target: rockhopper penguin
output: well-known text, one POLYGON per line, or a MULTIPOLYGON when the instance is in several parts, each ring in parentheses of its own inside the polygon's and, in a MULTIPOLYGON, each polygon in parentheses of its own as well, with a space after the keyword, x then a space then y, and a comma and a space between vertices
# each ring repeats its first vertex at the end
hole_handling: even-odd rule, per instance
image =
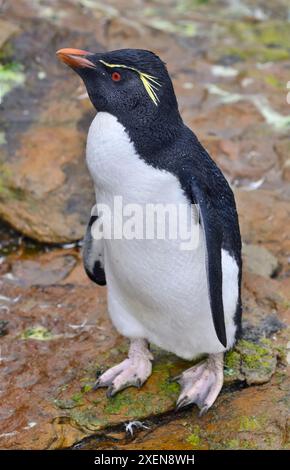
POLYGON ((199 206, 198 246, 191 250, 181 250, 178 240, 117 239, 95 238, 92 234, 92 227, 98 218, 98 210, 93 210, 85 237, 84 248, 84 266, 89 277, 99 285, 107 284, 109 314, 116 329, 130 340, 128 358, 101 375, 96 382, 96 387, 108 387, 108 397, 129 386, 141 386, 151 374, 153 357, 149 349, 150 342, 189 361, 205 353, 207 359, 185 371, 176 380, 181 384, 181 393, 177 402, 178 408, 195 403, 203 413, 211 407, 220 392, 223 382, 223 356, 234 344, 241 328, 241 240, 234 196, 225 178, 195 135, 182 121, 172 83, 164 63, 153 53, 147 50, 125 49, 103 53, 93 53, 76 49, 62 49, 57 52, 58 57, 72 68, 83 80, 97 113, 89 129, 86 154, 88 167, 94 182, 97 202, 112 206, 115 196, 122 196, 124 204, 185 204, 191 217, 195 216, 193 203, 199 206))

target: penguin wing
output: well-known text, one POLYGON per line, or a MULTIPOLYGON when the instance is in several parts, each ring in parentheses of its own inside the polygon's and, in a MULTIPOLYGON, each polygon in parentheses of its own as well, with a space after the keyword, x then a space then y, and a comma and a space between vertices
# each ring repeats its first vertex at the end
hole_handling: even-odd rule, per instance
POLYGON ((91 232, 92 226, 94 222, 98 219, 98 215, 91 215, 90 220, 87 227, 86 233, 84 238, 83 255, 83 261, 85 270, 89 278, 98 285, 102 286, 106 285, 106 279, 104 269, 104 257, 103 240, 94 239, 91 232))
POLYGON ((219 216, 219 212, 214 204, 214 200, 210 193, 210 189, 205 181, 192 176, 191 183, 192 202, 198 205, 201 224, 204 232, 206 245, 206 266, 210 303, 213 321, 217 336, 220 342, 226 347, 227 343, 224 315, 222 291, 222 268, 221 253, 223 241, 223 226, 219 216))

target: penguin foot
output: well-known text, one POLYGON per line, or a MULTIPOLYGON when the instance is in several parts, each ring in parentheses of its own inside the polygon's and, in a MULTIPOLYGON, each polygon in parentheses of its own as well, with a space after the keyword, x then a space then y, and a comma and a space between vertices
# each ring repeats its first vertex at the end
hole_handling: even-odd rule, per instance
POLYGON ((107 396, 112 397, 118 392, 128 387, 133 386, 140 388, 152 373, 152 363, 153 357, 149 350, 147 341, 142 339, 135 339, 131 341, 128 358, 123 361, 119 364, 109 369, 98 378, 94 386, 95 390, 102 387, 108 387, 107 396))
POLYGON ((200 416, 206 413, 215 401, 223 385, 223 353, 209 355, 208 359, 188 369, 175 379, 181 386, 182 390, 177 402, 177 408, 178 410, 190 404, 196 404, 200 410, 200 416))

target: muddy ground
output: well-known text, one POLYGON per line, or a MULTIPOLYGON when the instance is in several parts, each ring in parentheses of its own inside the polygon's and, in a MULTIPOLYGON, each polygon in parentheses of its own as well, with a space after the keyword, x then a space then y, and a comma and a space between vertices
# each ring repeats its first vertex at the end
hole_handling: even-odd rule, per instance
POLYGON ((0 234, 0 449, 53 449, 73 447, 79 449, 289 449, 290 275, 290 184, 290 119, 287 84, 290 79, 290 1, 185 0, 179 1, 111 1, 106 3, 89 0, 11 0, 0 5, 0 107, 0 215, 2 220, 0 234), (174 408, 180 386, 169 380, 190 364, 155 348, 154 373, 141 390, 128 389, 111 399, 106 398, 104 390, 92 391, 96 374, 126 356, 127 342, 112 329, 106 310, 106 289, 97 287, 86 278, 81 264, 80 243, 93 199, 92 185, 84 163, 84 149, 87 130, 94 113, 80 79, 55 60, 55 50, 67 46, 97 51, 127 47, 138 47, 152 49, 165 60, 173 79, 183 118, 195 132, 225 173, 236 194, 244 246, 243 300, 244 304, 244 337, 226 359, 224 390, 208 414, 200 418, 195 407, 177 413, 174 408), (140 420, 144 427, 126 433, 126 423, 140 420))

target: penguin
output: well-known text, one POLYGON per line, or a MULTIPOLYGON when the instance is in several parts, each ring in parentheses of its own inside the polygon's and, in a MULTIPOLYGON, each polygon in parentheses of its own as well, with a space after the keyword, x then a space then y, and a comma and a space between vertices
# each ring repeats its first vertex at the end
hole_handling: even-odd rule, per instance
POLYGON ((93 53, 83 50, 66 48, 57 51, 58 58, 73 69, 83 80, 92 103, 97 112, 89 128, 86 151, 87 165, 94 183, 96 199, 84 240, 83 256, 85 269, 90 279, 99 285, 107 285, 108 311, 112 322, 119 333, 129 339, 130 344, 127 358, 98 377, 94 388, 105 387, 109 398, 128 386, 140 387, 151 376, 153 356, 149 346, 153 344, 188 361, 203 359, 174 378, 181 386, 177 409, 196 403, 202 415, 212 406, 223 386, 224 353, 232 348, 241 332, 242 305, 241 300, 241 277, 242 271, 240 230, 234 196, 228 182, 192 130, 185 125, 180 114, 172 82, 164 62, 151 51, 138 49, 122 49, 109 52, 93 53), (112 208, 117 195, 126 204, 168 204, 185 206, 188 217, 197 218, 195 236, 198 242, 192 250, 180 250, 180 240, 164 239, 134 239, 95 236, 94 226, 105 222, 104 216, 99 209, 100 203, 112 208))

